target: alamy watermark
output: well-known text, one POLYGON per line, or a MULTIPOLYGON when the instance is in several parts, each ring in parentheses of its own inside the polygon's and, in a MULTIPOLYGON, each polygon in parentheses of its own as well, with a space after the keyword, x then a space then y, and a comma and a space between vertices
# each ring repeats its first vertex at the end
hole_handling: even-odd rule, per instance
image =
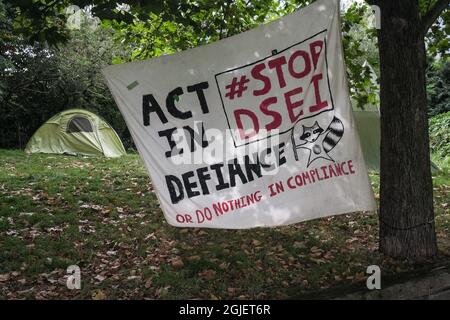
POLYGON ((67 269, 66 271, 68 275, 69 275, 67 280, 66 285, 69 290, 80 290, 81 288, 81 270, 79 266, 77 265, 70 265, 67 269))
POLYGON ((161 132, 159 135, 167 140, 168 149, 165 153, 172 163, 176 165, 196 164, 213 165, 220 162, 225 163, 232 162, 238 164, 262 164, 262 175, 276 175, 278 171, 281 150, 285 144, 281 143, 279 137, 279 130, 274 130, 269 133, 273 136, 267 140, 268 132, 262 128, 258 133, 262 138, 255 143, 250 143, 239 148, 235 148, 233 136, 240 135, 240 129, 217 129, 213 128, 205 129, 202 122, 194 122, 193 126, 185 126, 181 128, 175 128, 161 132))
POLYGON ((84 26, 86 26, 92 30, 94 30, 98 27, 100 23, 100 19, 91 15, 88 9, 82 9, 75 5, 72 5, 66 8, 65 13, 67 17, 66 25, 68 29, 75 30, 80 30, 84 26))
POLYGON ((367 267, 366 272, 366 273, 371 275, 367 278, 366 285, 369 290, 373 290, 375 289, 380 290, 381 288, 381 270, 379 266, 377 265, 371 265, 367 267))
POLYGON ((371 23, 372 27, 379 30, 380 28, 381 30, 381 10, 379 6, 375 5, 371 5, 372 16, 371 23))

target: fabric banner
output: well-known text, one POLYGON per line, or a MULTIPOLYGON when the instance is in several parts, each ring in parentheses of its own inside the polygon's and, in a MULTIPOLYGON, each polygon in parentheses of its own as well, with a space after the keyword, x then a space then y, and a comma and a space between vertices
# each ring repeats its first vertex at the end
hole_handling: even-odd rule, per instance
POLYGON ((350 104, 341 39, 339 16, 339 1, 318 1, 302 10, 260 27, 217 42, 178 53, 144 61, 110 66, 103 71, 109 87, 125 120, 140 154, 148 170, 166 218, 169 224, 180 227, 243 228, 283 225, 336 214, 375 210, 373 192, 370 185, 350 104))

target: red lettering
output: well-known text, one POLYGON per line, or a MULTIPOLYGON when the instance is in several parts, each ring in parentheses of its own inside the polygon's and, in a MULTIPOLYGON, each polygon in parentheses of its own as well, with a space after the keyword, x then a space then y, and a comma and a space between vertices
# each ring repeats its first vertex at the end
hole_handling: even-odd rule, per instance
POLYGON ((203 223, 205 219, 202 212, 200 210, 196 210, 197 221, 199 224, 203 223))
POLYGON ((327 169, 326 171, 327 167, 326 166, 322 166, 321 168, 323 173, 325 177, 325 179, 328 179, 329 177, 327 173, 327 169))
POLYGON ((320 181, 324 180, 323 179, 320 175, 320 174, 317 168, 316 167, 315 172, 317 176, 317 179, 320 181))
POLYGON ((315 180, 315 173, 317 173, 313 170, 310 170, 309 173, 311 177, 313 183, 317 182, 315 180))
POLYGON ((349 173, 346 171, 344 165, 345 167, 346 162, 342 162, 344 163, 341 163, 341 169, 344 175, 348 175, 349 173))
POLYGON ((288 67, 290 74, 295 78, 301 78, 305 76, 310 73, 311 69, 311 62, 308 53, 304 51, 300 50, 298 50, 292 54, 289 60, 288 67), (299 72, 295 71, 294 68, 294 64, 297 57, 302 57, 304 62, 304 67, 303 71, 299 72))
POLYGON ((220 203, 215 203, 214 205, 213 203, 213 208, 215 212, 216 216, 223 215, 223 211, 220 205, 220 203))
POLYGON ((328 102, 327 101, 323 101, 321 100, 320 89, 318 81, 323 79, 321 78, 323 78, 322 74, 318 74, 313 76, 311 82, 312 82, 314 86, 314 90, 315 94, 316 104, 310 107, 309 109, 311 113, 317 112, 318 111, 328 106, 328 102))
POLYGON ((295 185, 291 184, 291 182, 293 179, 293 177, 291 177, 287 180, 287 184, 290 189, 295 189, 296 187, 295 185))
POLYGON ((284 88, 286 85, 286 84, 283 73, 282 67, 285 63, 286 65, 286 58, 283 56, 281 56, 268 62, 269 68, 272 69, 276 68, 276 71, 279 83, 280 88, 284 88))
POLYGON ((270 131, 271 130, 278 128, 281 124, 282 122, 282 118, 279 112, 270 110, 267 108, 272 104, 273 104, 277 102, 277 97, 270 97, 262 101, 260 108, 262 112, 266 115, 273 117, 273 121, 265 126, 266 130, 270 131))
POLYGON ((335 164, 336 174, 337 176, 341 176, 342 174, 342 169, 340 164, 338 163, 335 164))
POLYGON ((206 219, 210 221, 212 218, 212 214, 210 209, 206 207, 205 209, 204 207, 204 214, 206 218, 206 219))
POLYGON ((291 97, 294 95, 302 93, 303 90, 301 86, 297 88, 287 92, 284 94, 286 103, 286 105, 288 109, 289 116, 292 123, 295 123, 298 118, 303 115, 303 110, 301 110, 296 116, 294 113, 294 109, 295 109, 302 106, 304 101, 301 99, 295 102, 291 102, 291 97))
POLYGON ((346 163, 348 163, 348 165, 350 173, 354 174, 355 172, 354 167, 352 161, 353 160, 350 160, 346 163))
POLYGON ((298 175, 295 177, 295 181, 298 186, 303 186, 303 183, 302 176, 298 175))
POLYGON ((252 68, 251 73, 254 79, 262 81, 264 84, 263 88, 261 89, 254 90, 253 93, 254 96, 258 96, 263 95, 269 92, 271 88, 271 85, 270 78, 260 73, 265 69, 265 63, 261 63, 256 65, 252 68))
POLYGON ((244 109, 236 109, 235 111, 234 109, 234 114, 236 121, 237 127, 239 131, 240 137, 244 140, 252 137, 258 133, 259 131, 259 122, 257 117, 252 111, 244 109), (241 115, 245 115, 249 117, 252 120, 253 124, 253 132, 247 134, 244 130, 243 128, 243 124, 241 119, 241 115))
POLYGON ((315 70, 317 67, 317 63, 321 53, 323 46, 323 42, 322 40, 318 40, 313 42, 310 44, 310 48, 313 64, 315 70))

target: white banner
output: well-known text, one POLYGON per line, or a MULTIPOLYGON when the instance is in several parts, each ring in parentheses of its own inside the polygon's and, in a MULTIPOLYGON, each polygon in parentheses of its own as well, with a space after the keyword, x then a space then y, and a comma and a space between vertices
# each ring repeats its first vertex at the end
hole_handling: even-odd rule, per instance
POLYGON ((318 1, 302 10, 260 27, 214 43, 178 53, 149 60, 106 67, 104 73, 109 87, 126 122, 141 156, 148 170, 166 218, 171 225, 183 227, 240 228, 283 225, 331 215, 376 209, 350 105, 340 32, 338 0, 318 1))

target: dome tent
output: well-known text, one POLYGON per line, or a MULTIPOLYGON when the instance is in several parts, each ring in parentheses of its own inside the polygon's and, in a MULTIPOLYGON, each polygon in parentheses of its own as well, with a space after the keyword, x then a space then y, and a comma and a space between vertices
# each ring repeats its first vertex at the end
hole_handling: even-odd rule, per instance
POLYGON ((90 156, 103 155, 107 157, 117 157, 126 154, 125 150, 121 141, 114 129, 105 121, 93 113, 82 109, 69 109, 61 112, 49 119, 36 131, 29 141, 25 149, 26 153, 46 153, 86 155, 90 156))

